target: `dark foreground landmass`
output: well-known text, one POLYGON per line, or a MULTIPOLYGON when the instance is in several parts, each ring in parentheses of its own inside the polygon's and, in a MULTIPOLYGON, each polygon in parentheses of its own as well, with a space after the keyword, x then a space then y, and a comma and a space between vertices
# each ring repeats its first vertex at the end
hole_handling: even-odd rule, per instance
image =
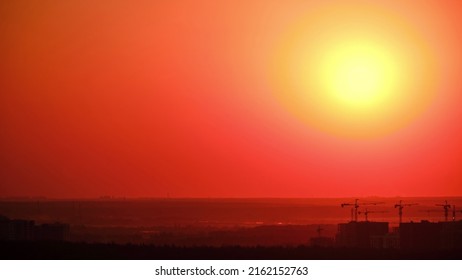
POLYGON ((238 260, 242 259, 249 260, 257 259, 268 260, 300 259, 327 260, 378 260, 409 259, 424 260, 428 259, 445 260, 462 260, 462 250, 446 251, 402 251, 394 249, 362 249, 340 248, 324 248, 304 246, 292 247, 242 247, 238 246, 220 247, 184 247, 125 244, 83 243, 59 242, 43 242, 9 241, 0 243, 0 259, 21 260, 57 260, 61 259, 76 260, 97 260, 101 259, 120 260, 190 260, 207 260, 211 259, 222 260, 238 260))

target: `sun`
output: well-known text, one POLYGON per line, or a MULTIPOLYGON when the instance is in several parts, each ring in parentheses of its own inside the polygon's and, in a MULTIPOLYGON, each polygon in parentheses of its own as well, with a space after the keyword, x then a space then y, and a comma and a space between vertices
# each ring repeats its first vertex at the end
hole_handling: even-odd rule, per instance
POLYGON ((350 42, 343 42, 325 50, 318 61, 316 61, 318 72, 316 76, 318 90, 325 93, 331 100, 331 102, 357 110, 367 109, 381 104, 394 97, 398 90, 401 82, 400 77, 402 75, 396 55, 390 50, 383 46, 365 41, 352 41, 350 42))
POLYGON ((398 15, 374 5, 362 4, 347 6, 340 3, 327 5, 312 12, 290 27, 275 50, 271 68, 271 75, 277 97, 287 110, 312 128, 343 138, 369 139, 390 134, 408 125, 428 108, 435 94, 436 72, 435 59, 426 39, 403 18, 398 15))

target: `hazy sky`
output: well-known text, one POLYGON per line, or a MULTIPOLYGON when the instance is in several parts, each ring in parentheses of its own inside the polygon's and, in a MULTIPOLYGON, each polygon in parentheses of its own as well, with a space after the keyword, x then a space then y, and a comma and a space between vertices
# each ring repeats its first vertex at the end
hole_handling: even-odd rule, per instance
MULTIPOLYGON (((462 58, 462 5, 457 1, 364 1, 220 1, 209 0, 177 1, 18 1, 0 1, 0 196, 91 197, 105 195, 136 197, 144 196, 203 197, 284 197, 384 195, 389 196, 462 195, 462 58), (311 69, 317 69, 317 50, 328 50, 330 37, 359 49, 370 44, 373 53, 387 53, 387 57, 370 66, 388 65, 381 73, 400 73, 396 88, 387 99, 365 109, 325 103, 323 91, 309 84, 311 69)), ((346 53, 336 44, 333 52, 346 53)), ((330 81, 330 72, 323 76, 324 81, 330 81)), ((382 86, 388 89, 391 81, 382 86)))

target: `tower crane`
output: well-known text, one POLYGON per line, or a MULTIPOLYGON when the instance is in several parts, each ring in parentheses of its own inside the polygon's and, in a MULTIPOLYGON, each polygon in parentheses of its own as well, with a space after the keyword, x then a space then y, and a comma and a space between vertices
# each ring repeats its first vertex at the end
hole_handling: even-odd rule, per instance
POLYGON ((358 208, 362 205, 372 205, 383 204, 383 202, 367 203, 358 203, 359 199, 355 199, 355 202, 353 203, 342 203, 341 206, 342 208, 350 206, 354 208, 351 209, 354 209, 354 219, 355 220, 351 219, 356 222, 358 221, 358 208))
POLYGON ((445 214, 445 220, 447 223, 448 219, 448 212, 451 207, 452 206, 448 204, 447 200, 445 200, 445 204, 435 204, 435 206, 439 206, 443 207, 445 214))
POLYGON ((400 200, 399 203, 394 205, 394 208, 398 208, 399 212, 399 221, 400 225, 402 222, 402 218, 403 208, 409 206, 418 205, 418 203, 414 203, 404 204, 403 205, 402 200, 400 200))
POLYGON ((363 213, 365 216, 365 220, 367 223, 368 219, 368 214, 373 213, 386 213, 389 211, 369 211, 366 207, 366 210, 362 212, 360 211, 357 213, 359 214, 363 213))

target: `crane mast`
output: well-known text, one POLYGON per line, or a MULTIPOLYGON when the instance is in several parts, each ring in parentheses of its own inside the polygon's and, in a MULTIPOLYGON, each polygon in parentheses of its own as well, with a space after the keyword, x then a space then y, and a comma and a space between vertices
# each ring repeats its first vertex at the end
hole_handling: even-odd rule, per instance
POLYGON ((356 222, 357 220, 359 204, 358 203, 359 199, 355 199, 355 203, 351 204, 353 203, 342 203, 341 206, 343 208, 348 206, 352 206, 353 207, 352 210, 354 209, 354 219, 351 219, 356 222))
POLYGON ((455 223, 456 219, 456 213, 462 213, 462 210, 456 210, 456 206, 454 204, 452 207, 453 211, 453 215, 452 219, 455 223))
POLYGON ((398 204, 395 204, 394 208, 398 208, 399 216, 399 222, 401 225, 402 221, 403 208, 409 206, 418 205, 417 203, 407 204, 403 204, 401 199, 398 204))
POLYGON ((446 199, 445 201, 445 204, 435 204, 435 206, 439 206, 443 207, 445 216, 445 220, 447 223, 448 219, 448 214, 449 210, 451 207, 450 203, 449 205, 446 199))
POLYGON ((452 221, 455 222, 456 218, 456 209, 455 205, 452 206, 453 212, 452 221))

